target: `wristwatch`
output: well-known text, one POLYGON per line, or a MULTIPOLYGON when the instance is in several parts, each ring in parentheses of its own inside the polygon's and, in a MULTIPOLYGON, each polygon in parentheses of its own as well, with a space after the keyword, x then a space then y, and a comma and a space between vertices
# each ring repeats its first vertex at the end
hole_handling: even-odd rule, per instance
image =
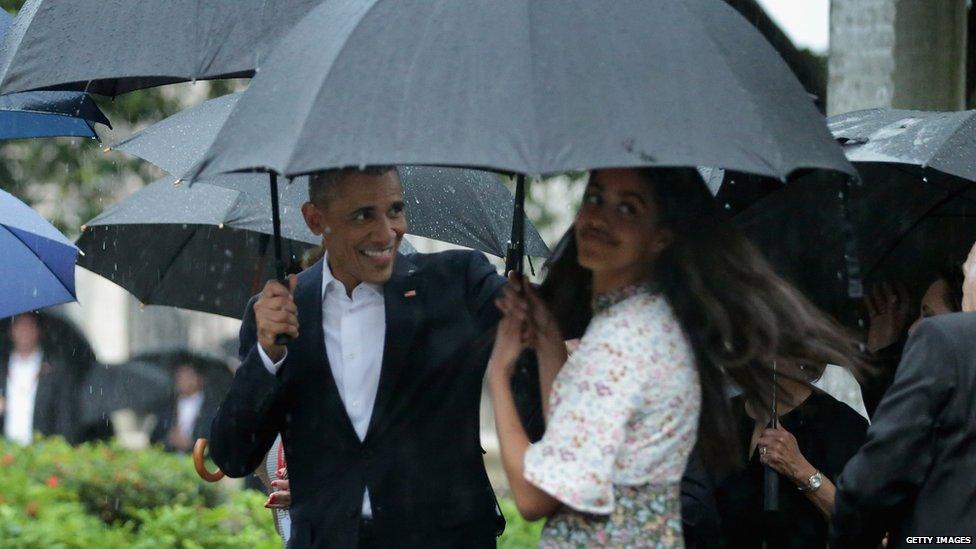
POLYGON ((822 474, 818 471, 806 479, 806 486, 798 486, 798 490, 802 492, 815 492, 821 487, 822 483, 822 474))

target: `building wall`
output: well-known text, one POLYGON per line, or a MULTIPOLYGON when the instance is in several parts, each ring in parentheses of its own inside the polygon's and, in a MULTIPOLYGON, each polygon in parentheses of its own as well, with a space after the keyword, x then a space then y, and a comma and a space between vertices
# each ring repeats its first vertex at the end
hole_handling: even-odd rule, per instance
POLYGON ((829 73, 828 80, 828 115, 875 107, 886 107, 910 109, 957 110, 965 107, 966 0, 831 0, 829 73))

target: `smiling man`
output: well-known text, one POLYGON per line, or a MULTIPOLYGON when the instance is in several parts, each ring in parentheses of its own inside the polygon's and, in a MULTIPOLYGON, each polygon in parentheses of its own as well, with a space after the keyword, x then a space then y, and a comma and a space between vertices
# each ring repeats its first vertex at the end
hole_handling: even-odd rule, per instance
POLYGON ((405 256, 396 252, 408 227, 398 173, 393 167, 376 167, 363 170, 338 170, 315 175, 310 180, 310 201, 302 207, 307 226, 322 237, 325 257, 284 286, 272 280, 248 306, 241 330, 242 365, 212 425, 212 459, 230 476, 245 476, 258 467, 279 431, 283 438, 292 495, 290 547, 494 547, 498 521, 494 497, 484 467, 479 438, 479 403, 487 356, 498 315, 493 302, 505 281, 479 252, 459 251, 405 256), (286 346, 274 343, 280 333, 293 338, 286 346))

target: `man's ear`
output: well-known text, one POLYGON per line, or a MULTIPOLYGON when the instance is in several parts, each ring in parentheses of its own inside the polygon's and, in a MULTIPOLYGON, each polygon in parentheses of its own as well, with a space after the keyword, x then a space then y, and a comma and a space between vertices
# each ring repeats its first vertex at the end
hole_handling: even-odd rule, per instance
POLYGON ((306 224, 313 234, 320 236, 325 232, 325 223, 321 211, 316 205, 311 202, 305 202, 302 206, 301 210, 306 223, 306 224))

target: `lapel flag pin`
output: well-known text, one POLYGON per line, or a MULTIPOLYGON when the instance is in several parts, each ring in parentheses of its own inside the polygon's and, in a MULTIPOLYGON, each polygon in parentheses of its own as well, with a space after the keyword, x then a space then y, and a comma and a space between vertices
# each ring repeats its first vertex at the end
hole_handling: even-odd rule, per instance
POLYGON ((408 298, 412 298, 416 296, 417 294, 416 290, 410 290, 404 293, 404 297, 408 298))

